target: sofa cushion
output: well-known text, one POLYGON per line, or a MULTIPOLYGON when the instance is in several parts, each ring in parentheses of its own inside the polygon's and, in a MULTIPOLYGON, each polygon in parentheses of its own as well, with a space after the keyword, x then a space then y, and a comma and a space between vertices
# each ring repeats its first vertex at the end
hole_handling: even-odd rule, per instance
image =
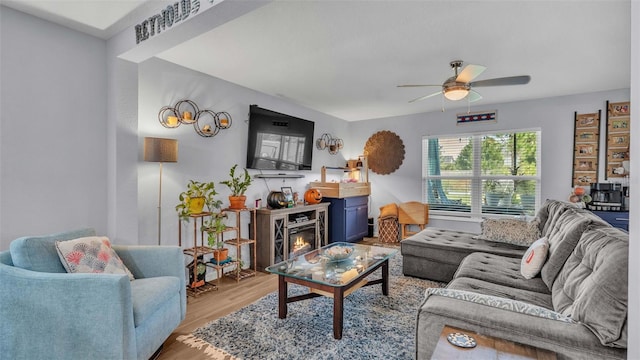
POLYGON ((61 262, 65 268, 69 273, 95 273, 118 274, 127 275, 131 281, 135 278, 124 264, 116 252, 111 248, 111 244, 107 237, 101 236, 93 236, 91 237, 84 237, 76 239, 63 241, 56 241, 55 245, 61 262))
POLYGON ((501 309, 551 320, 555 320, 568 323, 574 323, 575 321, 569 317, 563 315, 550 309, 543 307, 530 304, 526 302, 508 299, 503 297, 499 297, 462 290, 456 290, 448 288, 427 288, 425 295, 427 298, 432 295, 447 297, 501 309))
POLYGON ((482 233, 474 238, 479 239, 508 243, 525 246, 529 246, 535 241, 540 238, 540 221, 536 218, 530 222, 516 219, 484 219, 481 225, 482 233))
POLYGON ((536 217, 540 220, 540 224, 541 236, 547 236, 550 228, 551 229, 554 227, 555 223, 560 215, 561 215, 567 210, 571 208, 575 208, 576 207, 567 203, 556 200, 551 200, 547 199, 537 212, 536 217))
POLYGON ((553 285, 552 292, 552 299, 555 310, 569 316, 585 325, 596 335, 603 345, 627 348, 628 266, 628 234, 616 228, 596 228, 584 233, 575 249, 569 257, 553 285))
POLYGON ((549 309, 553 309, 552 301, 550 293, 544 293, 516 288, 476 279, 460 277, 453 280, 447 285, 447 289, 470 291, 471 292, 505 298, 513 300, 520 301, 543 307, 549 309))
POLYGON ((408 238, 402 240, 401 245, 402 255, 406 254, 420 257, 437 259, 438 261, 457 265, 468 255, 474 252, 484 252, 519 258, 525 253, 526 247, 517 245, 501 243, 477 239, 473 239, 476 234, 471 233, 430 227, 408 238))
POLYGON ((137 327, 142 324, 167 302, 179 295, 180 291, 180 281, 177 277, 165 276, 157 277, 138 279, 131 281, 131 295, 133 310, 134 322, 134 326, 137 327))
POLYGON ((506 257, 487 253, 476 252, 466 257, 461 263, 453 278, 459 278, 463 277, 481 280, 504 286, 541 293, 550 294, 549 290, 540 277, 526 279, 520 274, 521 258, 506 257))
POLYGON ((590 226, 610 226, 596 216, 586 211, 575 208, 573 209, 567 209, 553 221, 553 226, 547 230, 546 236, 549 241, 549 256, 541 271, 541 277, 550 290, 558 273, 577 244, 583 232, 587 230, 590 226))
POLYGON ((10 244, 10 250, 14 266, 33 271, 55 273, 65 273, 66 271, 59 258, 55 245, 56 241, 68 240, 95 235, 95 230, 91 229, 83 229, 50 235, 40 236, 31 236, 23 237, 13 240, 10 244))
POLYGON ((531 279, 538 275, 547 258, 549 246, 549 243, 546 237, 543 237, 531 244, 521 260, 521 267, 520 272, 525 279, 531 279))

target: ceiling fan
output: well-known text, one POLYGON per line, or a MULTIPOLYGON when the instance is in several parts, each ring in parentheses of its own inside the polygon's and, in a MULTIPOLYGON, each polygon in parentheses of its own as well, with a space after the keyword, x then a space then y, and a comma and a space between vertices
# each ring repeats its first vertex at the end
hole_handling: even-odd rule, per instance
POLYGON ((398 87, 417 87, 440 86, 441 90, 437 92, 414 99, 409 101, 410 103, 423 100, 441 94, 446 98, 455 101, 467 98, 470 103, 482 99, 481 95, 472 88, 478 87, 516 85, 521 85, 526 84, 530 81, 531 77, 527 75, 497 78, 475 81, 471 81, 483 72, 486 68, 485 66, 470 64, 464 67, 460 73, 458 73, 463 64, 463 60, 455 60, 449 63, 456 74, 449 78, 441 85, 398 85, 398 87))

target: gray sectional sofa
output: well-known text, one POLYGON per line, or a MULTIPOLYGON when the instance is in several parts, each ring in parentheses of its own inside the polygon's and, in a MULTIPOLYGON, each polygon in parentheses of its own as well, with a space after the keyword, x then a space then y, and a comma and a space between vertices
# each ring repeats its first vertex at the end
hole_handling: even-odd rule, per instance
POLYGON ((539 275, 527 280, 520 273, 521 259, 527 247, 476 239, 476 234, 429 228, 401 242, 405 275, 449 282, 445 289, 427 289, 425 299, 418 311, 416 335, 416 359, 431 359, 443 327, 447 325, 556 352, 559 359, 626 359, 627 335, 627 295, 628 233, 611 226, 589 212, 559 201, 547 200, 538 212, 540 234, 549 240, 549 253, 539 275))

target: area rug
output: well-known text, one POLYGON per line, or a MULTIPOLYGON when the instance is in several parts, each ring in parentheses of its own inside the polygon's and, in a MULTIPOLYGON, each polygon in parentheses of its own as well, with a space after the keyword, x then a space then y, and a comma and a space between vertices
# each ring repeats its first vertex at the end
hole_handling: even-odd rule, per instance
MULTIPOLYGON (((202 349, 206 354, 215 359, 370 359, 414 359, 415 328, 418 308, 424 297, 425 290, 430 287, 441 287, 445 284, 407 277, 402 274, 402 256, 398 254, 390 260, 389 296, 383 296, 379 285, 364 287, 354 292, 344 300, 344 319, 343 336, 341 340, 333 339, 333 299, 320 297, 288 304, 288 314, 286 319, 278 319, 278 296, 276 291, 238 311, 199 328, 189 335, 179 337, 178 340, 190 346, 202 349)), ((308 289, 291 283, 288 294, 306 293, 308 289)), ((380 269, 368 277, 374 279, 380 278, 380 269)))

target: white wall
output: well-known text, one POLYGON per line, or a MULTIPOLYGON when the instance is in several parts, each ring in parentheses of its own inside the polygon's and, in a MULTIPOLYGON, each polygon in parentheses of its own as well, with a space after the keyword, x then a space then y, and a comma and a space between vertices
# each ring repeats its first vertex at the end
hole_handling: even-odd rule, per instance
POLYGON ((107 220, 106 117, 106 42, 8 8, 0 5, 0 69, 1 87, 0 106, 0 249, 6 249, 14 238, 30 234, 44 234, 84 227, 93 227, 100 233, 105 233, 107 220))
MULTIPOLYGON (((640 262, 634 261, 640 254, 640 225, 638 221, 640 210, 640 197, 637 189, 640 189, 640 177, 638 173, 640 169, 640 147, 636 145, 631 148, 630 160, 631 164, 631 180, 630 189, 636 189, 631 191, 630 219, 636 220, 630 222, 629 228, 630 232, 629 255, 629 272, 628 276, 629 282, 629 301, 628 305, 629 311, 628 317, 629 329, 628 359, 640 359, 640 313, 640 282, 635 281, 640 271, 640 262)), ((640 141, 640 93, 640 3, 632 0, 631 7, 631 96, 631 135, 632 141, 640 141)))
MULTIPOLYGON (((421 140, 423 136, 505 130, 538 128, 542 130, 542 200, 548 198, 566 200, 571 192, 574 112, 587 113, 602 110, 602 118, 605 119, 606 101, 629 101, 629 89, 619 90, 492 105, 479 105, 472 107, 470 111, 497 110, 497 123, 481 124, 456 125, 456 113, 466 113, 467 108, 448 109, 444 112, 427 113, 408 116, 362 121, 350 123, 350 132, 349 143, 361 152, 368 138, 377 131, 390 130, 399 135, 405 145, 405 159, 399 169, 388 175, 370 174, 372 190, 370 217, 377 217, 380 206, 392 202, 401 202, 415 200, 422 201, 422 157, 421 140)), ((429 225, 479 232, 479 222, 456 222, 432 220, 429 225)), ((601 164, 604 164, 604 151, 601 151, 601 164)), ((604 145, 604 134, 600 139, 604 145)), ((600 173, 600 181, 605 180, 600 173)))
MULTIPOLYGON (((223 203, 228 205, 229 188, 217 182, 227 179, 229 170, 235 163, 244 168, 246 161, 247 139, 247 125, 249 105, 256 104, 262 107, 315 122, 315 138, 328 131, 338 137, 347 137, 347 122, 291 103, 287 100, 262 94, 158 59, 150 59, 139 65, 139 131, 138 212, 139 244, 157 244, 157 214, 159 175, 159 164, 141 161, 143 137, 149 136, 178 139, 178 162, 163 164, 162 229, 162 244, 177 244, 178 227, 177 216, 174 208, 178 201, 178 194, 183 190, 190 179, 201 181, 214 181, 223 203), (165 106, 173 106, 181 99, 193 100, 200 109, 228 112, 232 118, 232 127, 210 138, 204 138, 197 134, 192 125, 183 125, 174 129, 166 129, 158 122, 158 111, 165 106)), ((290 186, 302 195, 310 181, 319 180, 320 166, 344 166, 343 154, 331 155, 327 152, 314 149, 312 170, 296 172, 305 176, 301 179, 256 179, 247 192, 247 204, 252 205, 255 199, 262 198, 262 204, 266 206, 266 198, 270 190, 279 190, 283 186, 290 186)), ((250 170, 251 175, 258 174, 257 170, 250 170)))

